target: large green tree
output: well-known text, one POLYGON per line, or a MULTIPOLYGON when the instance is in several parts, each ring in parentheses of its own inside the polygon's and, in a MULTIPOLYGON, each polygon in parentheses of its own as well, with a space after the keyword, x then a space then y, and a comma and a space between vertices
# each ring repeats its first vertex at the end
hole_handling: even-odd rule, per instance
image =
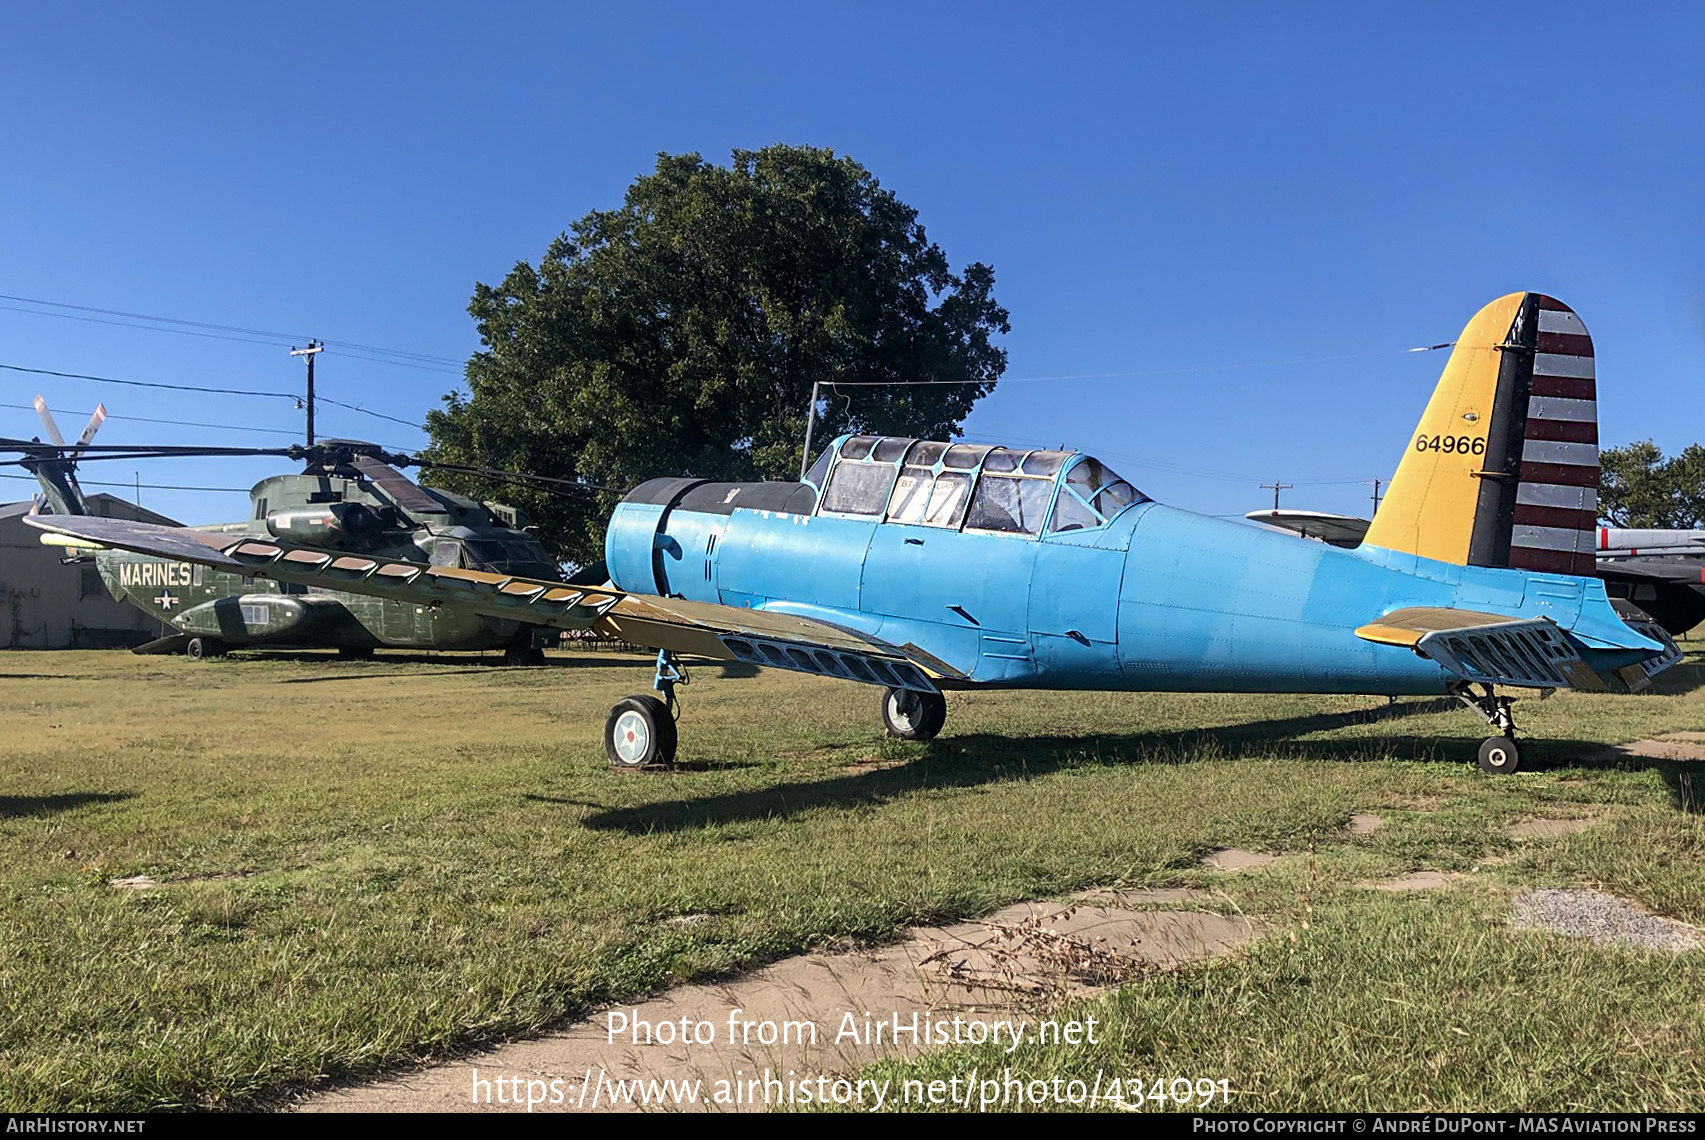
MULTIPOLYGON (((940 438, 954 436, 975 402, 993 388, 1007 360, 992 338, 1008 330, 1008 313, 993 299, 993 270, 977 262, 956 273, 910 209, 857 162, 826 150, 780 145, 735 153, 729 168, 708 163, 697 154, 659 155, 656 170, 631 184, 619 209, 591 212, 551 243, 537 266, 520 262, 499 285, 477 284, 470 308, 485 347, 467 363, 467 388, 428 416, 433 458, 599 483, 599 494, 544 495, 505 489, 504 497, 524 507, 558 555, 585 565, 600 559, 607 512, 624 490, 645 479, 669 474, 728 479, 797 478, 812 383, 830 385, 820 406, 815 446, 846 430, 940 438)), ((495 491, 463 481, 462 490, 495 491)))
POLYGON ((1655 443, 1649 440, 1601 450, 1600 516, 1616 526, 1638 528, 1685 529, 1705 526, 1705 448, 1695 443, 1669 459, 1655 443))

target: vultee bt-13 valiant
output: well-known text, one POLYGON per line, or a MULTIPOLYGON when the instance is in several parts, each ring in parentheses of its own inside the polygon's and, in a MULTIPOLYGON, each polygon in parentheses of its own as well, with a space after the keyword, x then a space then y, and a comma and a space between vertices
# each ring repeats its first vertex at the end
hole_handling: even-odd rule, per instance
POLYGON ((1510 700, 1497 687, 1635 692, 1681 656, 1665 632, 1632 605, 1612 603, 1593 569, 1598 477, 1593 345, 1576 313, 1546 295, 1516 292, 1486 305, 1463 330, 1364 542, 1348 550, 1156 504, 1090 455, 863 436, 837 438, 800 483, 716 483, 687 478, 655 480, 634 489, 612 514, 606 538, 607 587, 578 586, 468 568, 431 566, 262 538, 219 535, 116 520, 37 518, 31 524, 89 541, 249 575, 566 628, 593 627, 659 652, 654 692, 618 702, 606 723, 606 751, 616 766, 668 763, 677 748, 673 688, 686 680, 681 657, 732 660, 876 685, 890 734, 927 740, 944 727, 944 690, 972 687, 1405 695, 1453 694, 1482 715, 1496 733, 1479 750, 1482 769, 1507 774, 1520 763, 1510 700))

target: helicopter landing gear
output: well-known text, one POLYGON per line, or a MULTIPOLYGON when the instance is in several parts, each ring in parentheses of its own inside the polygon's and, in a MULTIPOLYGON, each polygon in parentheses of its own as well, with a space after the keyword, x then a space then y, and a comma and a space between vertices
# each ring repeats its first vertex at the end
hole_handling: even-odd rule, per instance
POLYGON ((541 666, 545 664, 545 655, 542 649, 520 645, 507 648, 504 654, 504 664, 508 666, 541 666))
POLYGON ((614 706, 605 726, 606 753, 613 768, 636 769, 673 763, 677 746, 675 686, 691 683, 686 669, 671 651, 660 650, 657 658, 654 688, 662 696, 636 695, 625 698, 614 706))
POLYGON ((926 741, 935 737, 944 725, 946 711, 944 698, 939 693, 925 692, 909 689, 889 688, 884 693, 881 702, 881 714, 888 736, 901 740, 926 741))
POLYGON ((1508 775, 1517 771, 1520 761, 1520 750, 1515 740, 1516 728, 1511 710, 1512 698, 1497 696, 1491 684, 1481 684, 1483 693, 1476 694, 1468 683, 1460 683, 1450 687, 1451 694, 1480 713, 1498 734, 1482 743, 1478 755, 1478 767, 1484 772, 1495 775, 1508 775))
POLYGON ((192 660, 201 660, 220 657, 224 656, 228 649, 224 642, 216 638, 199 636, 190 638, 184 649, 186 657, 192 660))

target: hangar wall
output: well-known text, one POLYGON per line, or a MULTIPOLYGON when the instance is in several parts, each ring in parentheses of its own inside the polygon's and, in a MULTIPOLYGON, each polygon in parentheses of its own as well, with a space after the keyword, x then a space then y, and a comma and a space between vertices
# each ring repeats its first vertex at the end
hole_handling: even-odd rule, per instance
MULTIPOLYGON (((131 647, 171 632, 163 623, 111 597, 93 562, 71 565, 60 564, 65 551, 40 544, 41 532, 24 523, 32 504, 25 502, 0 506, 0 648, 35 649, 131 647)), ((88 511, 98 516, 176 525, 174 521, 108 494, 87 496, 88 511)))

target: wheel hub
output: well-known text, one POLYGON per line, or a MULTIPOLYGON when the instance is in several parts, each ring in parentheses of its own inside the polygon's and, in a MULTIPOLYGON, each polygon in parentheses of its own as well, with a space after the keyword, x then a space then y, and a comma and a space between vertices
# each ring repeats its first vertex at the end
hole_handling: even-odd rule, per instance
POLYGON ((623 713, 618 720, 616 736, 617 751, 625 762, 632 764, 640 761, 645 755, 648 744, 647 726, 643 717, 637 712, 629 711, 623 713))

